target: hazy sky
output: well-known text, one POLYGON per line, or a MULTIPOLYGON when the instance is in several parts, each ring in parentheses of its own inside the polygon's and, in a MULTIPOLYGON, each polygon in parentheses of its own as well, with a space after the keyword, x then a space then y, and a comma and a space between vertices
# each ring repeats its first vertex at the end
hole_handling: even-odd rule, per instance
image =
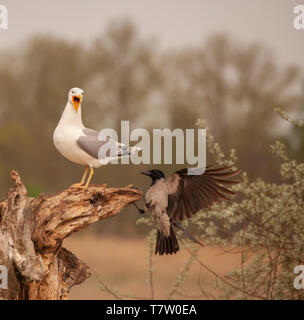
POLYGON ((203 41, 212 33, 224 32, 242 41, 249 42, 260 42, 268 46, 275 54, 279 62, 285 63, 292 62, 299 64, 304 70, 304 30, 298 31, 293 27, 293 7, 298 4, 304 4, 304 0, 149 0, 22 0, 0 0, 0 4, 8 6, 9 15, 9 30, 0 32, 0 48, 14 45, 26 40, 28 36, 39 33, 49 33, 70 39, 87 42, 106 27, 110 20, 128 17, 135 22, 143 36, 155 36, 159 39, 160 45, 165 47, 193 45, 203 41))

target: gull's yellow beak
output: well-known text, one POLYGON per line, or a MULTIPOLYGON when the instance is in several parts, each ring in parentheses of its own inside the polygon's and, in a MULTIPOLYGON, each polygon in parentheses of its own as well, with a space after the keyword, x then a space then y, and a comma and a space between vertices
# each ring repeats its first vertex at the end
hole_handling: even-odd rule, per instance
POLYGON ((79 107, 81 103, 82 97, 81 95, 76 95, 72 97, 72 101, 75 109, 77 113, 79 107))

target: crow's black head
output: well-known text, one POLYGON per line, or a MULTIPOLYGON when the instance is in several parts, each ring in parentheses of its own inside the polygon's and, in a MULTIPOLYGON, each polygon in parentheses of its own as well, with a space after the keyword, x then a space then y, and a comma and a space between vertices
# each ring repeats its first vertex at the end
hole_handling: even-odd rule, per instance
POLYGON ((150 176, 153 182, 162 178, 166 178, 165 177, 163 172, 159 170, 153 169, 154 170, 142 171, 141 174, 145 175, 150 176))

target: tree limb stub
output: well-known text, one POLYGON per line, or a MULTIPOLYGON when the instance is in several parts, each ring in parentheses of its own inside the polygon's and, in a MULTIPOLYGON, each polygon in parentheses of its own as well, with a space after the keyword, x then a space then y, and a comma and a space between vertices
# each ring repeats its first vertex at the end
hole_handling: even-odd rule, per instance
POLYGON ((114 216, 133 202, 141 198, 142 193, 131 185, 124 188, 109 188, 105 185, 97 186, 91 186, 87 189, 81 189, 69 188, 55 195, 49 196, 42 194, 37 198, 29 198, 25 187, 17 171, 11 171, 11 178, 15 184, 15 188, 8 191, 6 200, 0 203, 0 265, 6 266, 8 270, 8 290, 0 289, 0 298, 9 299, 66 299, 72 286, 82 283, 90 274, 85 263, 80 261, 75 255, 62 247, 63 240, 70 235, 83 229, 93 223, 114 216))

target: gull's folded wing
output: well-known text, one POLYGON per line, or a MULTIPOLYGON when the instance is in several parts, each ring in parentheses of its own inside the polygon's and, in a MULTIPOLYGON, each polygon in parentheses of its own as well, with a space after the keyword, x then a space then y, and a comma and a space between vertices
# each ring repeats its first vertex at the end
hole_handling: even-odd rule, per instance
POLYGON ((81 136, 77 139, 77 143, 81 149, 96 159, 99 159, 98 155, 99 155, 100 148, 106 144, 109 144, 105 148, 105 154, 101 158, 112 157, 119 157, 130 154, 130 153, 127 147, 113 140, 106 138, 100 141, 98 140, 99 136, 98 137, 98 132, 92 129, 85 128, 83 130, 84 136, 81 136))

